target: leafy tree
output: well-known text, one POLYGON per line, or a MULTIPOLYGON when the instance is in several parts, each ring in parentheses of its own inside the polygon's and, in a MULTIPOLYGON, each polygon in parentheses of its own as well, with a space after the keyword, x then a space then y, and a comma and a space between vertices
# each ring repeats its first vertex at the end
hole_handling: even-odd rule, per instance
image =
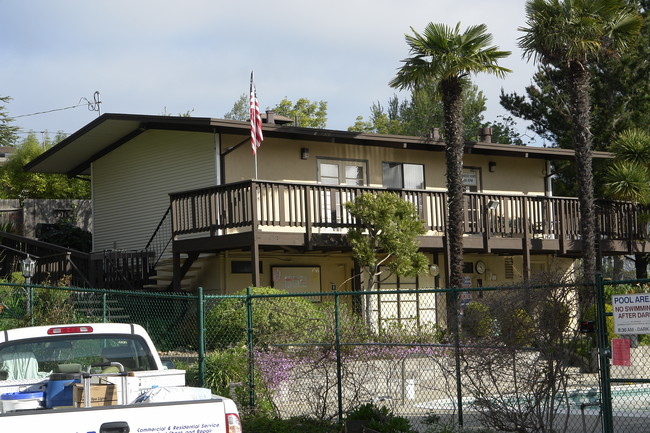
POLYGON ((590 73, 588 65, 601 56, 611 56, 627 48, 641 27, 641 17, 630 10, 624 0, 529 0, 526 5, 527 26, 519 29, 525 34, 519 38, 519 45, 524 51, 525 56, 546 65, 551 65, 558 70, 559 76, 568 90, 568 96, 572 138, 576 152, 576 165, 581 218, 580 227, 583 250, 583 272, 585 281, 594 281, 596 265, 594 196, 592 165, 593 138, 590 129, 590 73))
MULTIPOLYGON (((19 128, 16 126, 12 125, 13 119, 9 117, 4 105, 0 105, 0 146, 13 146, 17 138, 16 134, 19 128)), ((3 96, 5 97, 0 96, 0 103, 5 104, 9 103, 11 101, 11 97, 3 96)))
MULTIPOLYGON (((370 116, 368 121, 364 121, 362 116, 357 117, 355 124, 347 129, 352 131, 415 136, 425 136, 435 127, 442 128, 444 121, 444 115, 442 105, 441 95, 437 88, 425 87, 413 90, 409 99, 401 101, 396 95, 389 99, 385 108, 379 101, 370 107, 370 116)), ((470 85, 462 90, 462 117, 467 129, 463 138, 468 141, 476 139, 477 131, 483 124, 483 113, 486 108, 486 98, 476 85, 470 85)))
MULTIPOLYGON (((425 255, 419 251, 419 246, 416 238, 424 233, 424 224, 418 216, 414 205, 404 200, 395 193, 387 192, 377 194, 365 193, 358 196, 351 202, 346 203, 346 207, 357 223, 357 227, 349 230, 347 236, 348 241, 351 246, 354 259, 364 270, 367 276, 366 290, 375 290, 381 274, 380 266, 389 272, 402 276, 414 276, 426 270, 428 266, 428 261, 425 255)), ((370 300, 367 296, 365 310, 366 320, 370 326, 371 310, 370 300)))
POLYGON ((470 84, 468 76, 472 73, 487 72, 501 77, 511 71, 498 65, 498 61, 511 53, 498 50, 497 46, 490 46, 492 39, 485 25, 471 26, 461 33, 459 22, 454 29, 442 24, 428 23, 422 35, 411 28, 413 35, 406 35, 406 41, 409 46, 412 57, 402 60, 404 64, 395 77, 389 84, 399 89, 416 89, 424 87, 437 87, 443 102, 447 186, 448 194, 448 221, 447 236, 449 248, 450 273, 449 280, 451 287, 462 288, 463 246, 463 198, 462 171, 464 147, 463 132, 462 101, 463 89, 470 84))
MULTIPOLYGON (((314 128, 325 128, 327 119, 327 103, 324 101, 312 102, 308 99, 304 98, 300 98, 294 103, 285 97, 282 101, 274 107, 269 109, 280 115, 293 119, 295 126, 314 128)), ((248 121, 250 116, 249 107, 250 102, 248 95, 242 94, 234 104, 232 109, 224 115, 225 119, 244 121, 248 121)))
MULTIPOLYGON (((42 143, 37 139, 36 135, 32 133, 25 138, 3 167, 0 167, 0 198, 7 199, 18 199, 23 200, 28 198, 43 199, 74 198, 90 198, 90 182, 79 179, 69 179, 65 175, 55 174, 30 173, 23 171, 23 166, 38 156, 55 143, 46 138, 42 143)), ((65 137, 57 135, 55 142, 59 141, 65 137)))
POLYGON ((323 101, 313 102, 305 98, 300 98, 294 103, 285 97, 281 102, 271 109, 277 114, 285 116, 294 120, 294 126, 313 128, 325 128, 327 120, 327 102, 323 101))
POLYGON ((528 144, 524 142, 524 138, 522 135, 515 127, 515 120, 510 116, 497 116, 498 120, 494 122, 489 122, 483 125, 492 129, 492 142, 497 143, 523 146, 528 144))
POLYGON ((224 114, 224 118, 226 119, 244 121, 248 121, 250 116, 250 103, 249 96, 244 92, 234 104, 232 109, 228 112, 224 114))

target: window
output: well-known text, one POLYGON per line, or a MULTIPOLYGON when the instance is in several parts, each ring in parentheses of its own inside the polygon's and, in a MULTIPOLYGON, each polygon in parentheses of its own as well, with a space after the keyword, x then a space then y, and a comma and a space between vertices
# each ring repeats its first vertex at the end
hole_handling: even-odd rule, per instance
MULTIPOLYGON (((233 260, 231 263, 231 273, 236 274, 252 274, 252 261, 239 261, 233 260)), ((263 262, 259 260, 258 264, 260 273, 263 273, 263 262)))
POLYGON ((465 192, 481 192, 480 171, 478 168, 463 168, 462 177, 463 187, 465 192))
MULTIPOLYGON (((319 174, 318 175, 319 183, 324 185, 349 186, 366 186, 366 162, 357 160, 334 160, 322 158, 318 160, 319 174)), ((319 202, 320 214, 317 220, 335 225, 341 222, 342 215, 344 214, 343 203, 353 199, 353 195, 348 191, 341 188, 333 188, 329 189, 324 189, 319 192, 317 199, 319 202)))
POLYGON ((362 186, 366 185, 365 162, 361 161, 347 161, 325 160, 319 160, 319 180, 320 184, 337 185, 362 186))
POLYGON ((412 164, 388 162, 384 162, 382 165, 382 172, 383 176, 382 180, 384 188, 395 189, 424 189, 424 167, 420 164, 412 164))
POLYGON ((113 335, 109 334, 94 334, 83 336, 69 336, 41 338, 20 341, 3 345, 0 351, 0 380, 14 380, 44 378, 49 376, 53 372, 80 373, 87 370, 89 365, 111 361, 120 362, 127 371, 141 371, 155 369, 155 361, 147 349, 146 343, 138 336, 113 335))

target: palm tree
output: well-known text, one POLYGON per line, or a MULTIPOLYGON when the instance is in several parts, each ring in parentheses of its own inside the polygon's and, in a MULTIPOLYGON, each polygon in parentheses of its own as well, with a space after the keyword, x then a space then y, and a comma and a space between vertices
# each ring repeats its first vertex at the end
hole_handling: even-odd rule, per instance
POLYGON ((576 166, 581 219, 581 235, 583 247, 583 275, 586 282, 594 282, 596 267, 596 253, 595 220, 592 163, 592 136, 590 130, 590 76, 588 66, 600 56, 613 56, 627 48, 639 31, 641 24, 641 17, 631 9, 625 0, 529 0, 526 5, 527 25, 519 29, 525 34, 519 38, 519 45, 524 51, 524 56, 556 68, 561 72, 570 89, 572 132, 576 155, 576 166))
MULTIPOLYGON (((636 202, 644 204, 650 203, 650 132, 639 129, 629 129, 620 133, 613 142, 611 149, 615 156, 614 162, 609 168, 605 177, 605 193, 611 198, 636 202)), ((637 278, 647 278, 647 269, 648 257, 646 253, 635 253, 636 274, 637 278)), ((615 271, 616 269, 619 262, 615 260, 615 271)))
POLYGON ((646 204, 650 203, 650 132, 634 128, 621 132, 615 139, 610 149, 615 156, 614 164, 609 167, 605 179, 605 191, 608 196, 615 199, 631 201, 646 204))
POLYGON ((411 28, 413 35, 404 35, 412 56, 403 60, 403 65, 389 85, 394 88, 415 90, 436 85, 442 97, 444 116, 444 129, 448 199, 447 241, 449 254, 448 258, 450 270, 449 285, 459 289, 462 285, 463 247, 462 243, 463 229, 463 199, 462 170, 464 147, 462 109, 462 90, 470 84, 469 75, 473 73, 489 73, 503 78, 510 70, 498 65, 498 60, 508 56, 510 51, 501 51, 495 46, 490 46, 492 39, 485 25, 470 26, 461 34, 459 22, 454 29, 441 24, 429 23, 421 34, 411 28))

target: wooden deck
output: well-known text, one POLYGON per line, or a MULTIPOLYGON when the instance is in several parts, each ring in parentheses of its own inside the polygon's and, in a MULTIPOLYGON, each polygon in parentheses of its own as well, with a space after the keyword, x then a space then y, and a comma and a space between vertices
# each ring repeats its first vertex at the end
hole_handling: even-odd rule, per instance
MULTIPOLYGON (((226 185, 171 194, 173 249, 178 253, 246 248, 256 245, 260 247, 286 247, 301 250, 322 250, 347 248, 344 236, 347 230, 355 225, 354 218, 346 211, 345 203, 364 193, 377 193, 385 190, 376 188, 259 181, 246 181, 226 185)), ((576 257, 581 252, 579 203, 576 198, 465 193, 465 251, 517 254, 526 251, 533 253, 554 253, 576 257)), ((598 241, 602 254, 621 254, 647 251, 648 224, 642 216, 647 210, 638 204, 599 199, 596 203, 598 241)), ((445 192, 424 190, 403 190, 395 192, 415 205, 427 232, 419 239, 423 249, 443 250, 446 230, 447 210, 445 192)))

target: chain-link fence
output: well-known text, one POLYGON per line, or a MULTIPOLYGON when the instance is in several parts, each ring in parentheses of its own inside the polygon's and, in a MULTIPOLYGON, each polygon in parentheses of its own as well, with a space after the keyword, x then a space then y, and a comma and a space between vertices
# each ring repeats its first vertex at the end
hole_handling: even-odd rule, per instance
POLYGON ((196 363, 199 338, 199 296, 182 293, 155 293, 63 287, 50 287, 46 286, 0 283, 0 330, 26 326, 51 324, 107 322, 138 323, 146 329, 156 344, 157 349, 171 358, 178 357, 185 357, 196 363))
POLYGON ((522 285, 509 287, 454 290, 397 290, 288 294, 260 287, 229 296, 193 294, 89 290, 0 284, 0 325, 4 328, 34 324, 106 321, 138 323, 147 328, 163 357, 188 370, 188 382, 209 386, 217 393, 234 398, 243 411, 254 408, 283 417, 302 415, 314 418, 339 420, 359 404, 374 403, 409 419, 414 427, 424 431, 425 424, 480 426, 494 431, 557 432, 646 431, 650 415, 650 338, 643 336, 618 336, 613 331, 611 294, 647 293, 645 281, 598 283, 601 296, 591 287, 522 285), (610 366, 611 342, 617 343, 615 361, 619 364, 621 346, 625 364, 610 366))

